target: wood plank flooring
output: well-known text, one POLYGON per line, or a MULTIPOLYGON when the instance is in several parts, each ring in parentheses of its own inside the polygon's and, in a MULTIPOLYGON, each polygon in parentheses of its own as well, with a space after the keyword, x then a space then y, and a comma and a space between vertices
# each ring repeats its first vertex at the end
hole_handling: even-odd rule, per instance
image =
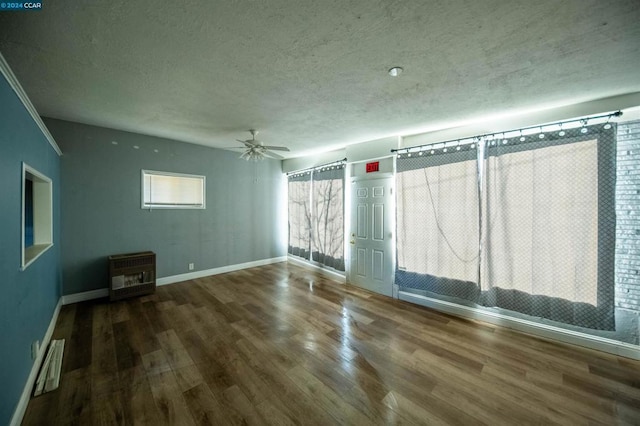
POLYGON ((95 301, 63 306, 53 337, 66 339, 60 389, 30 400, 23 425, 151 424, 156 425, 233 425, 428 424, 493 425, 556 424, 640 424, 640 362, 574 346, 559 344, 483 323, 464 320, 336 283, 314 272, 286 262, 160 287, 154 295, 117 302, 95 301))

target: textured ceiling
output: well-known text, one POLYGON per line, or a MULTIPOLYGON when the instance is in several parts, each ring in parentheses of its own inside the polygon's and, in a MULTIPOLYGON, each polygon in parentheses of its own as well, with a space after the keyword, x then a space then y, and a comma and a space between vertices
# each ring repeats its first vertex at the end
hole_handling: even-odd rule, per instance
POLYGON ((247 128, 257 128, 265 144, 289 146, 294 156, 314 150, 365 141, 458 120, 553 105, 563 105, 640 91, 640 1, 542 0, 531 1, 473 0, 426 1, 422 0, 295 0, 177 1, 155 0, 84 2, 65 0, 44 0, 42 12, 0 12, 0 49, 41 115, 224 148, 248 137, 247 128), (391 78, 386 71, 397 64, 406 70, 399 78, 391 78))

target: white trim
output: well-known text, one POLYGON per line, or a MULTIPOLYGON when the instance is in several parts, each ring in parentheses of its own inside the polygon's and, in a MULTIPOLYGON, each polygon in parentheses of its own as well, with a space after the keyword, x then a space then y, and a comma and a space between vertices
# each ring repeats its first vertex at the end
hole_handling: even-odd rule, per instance
POLYGON ((110 296, 109 295, 108 287, 79 293, 77 293, 62 296, 62 304, 65 305, 101 298, 110 296))
POLYGON ((281 262, 288 261, 286 256, 272 258, 231 265, 215 268, 171 276, 158 278, 155 285, 160 286, 209 276, 245 269, 281 262))
MULTIPOLYGON (((24 271, 32 264, 42 255, 52 247, 55 245, 53 243, 49 243, 47 244, 43 244, 43 247, 39 250, 37 254, 31 258, 28 262, 20 267, 20 271, 24 271)), ((23 263, 24 261, 24 246, 22 247, 23 255, 23 263)))
POLYGON ((340 273, 324 267, 296 258, 292 256, 287 256, 287 260, 300 266, 305 267, 312 270, 317 271, 326 276, 341 283, 346 283, 346 275, 340 273))
POLYGON ((387 179, 396 177, 394 172, 377 172, 375 173, 371 173, 370 175, 356 176, 351 176, 350 178, 351 182, 355 182, 371 180, 378 179, 387 179))
POLYGON ((54 245, 53 240, 53 183, 51 179, 26 163, 22 161, 22 179, 21 184, 22 188, 21 211, 21 260, 20 271, 24 271, 37 259, 54 245), (27 177, 27 173, 43 182, 33 181, 33 196, 34 200, 33 205, 34 209, 33 214, 33 249, 37 249, 37 253, 26 262, 25 233, 25 219, 26 187, 25 182, 27 177), (35 210, 35 206, 42 204, 43 200, 47 204, 47 210, 43 215, 41 210, 35 210), (40 184, 44 182, 46 184, 46 193, 43 199, 42 192, 35 192, 40 190, 40 184))
POLYGON ((40 117, 37 111, 33 105, 3 56, 0 52, 0 71, 16 94, 35 122, 49 143, 59 156, 63 154, 55 140, 40 117))
POLYGON ((28 405, 34 384, 45 354, 53 333, 62 304, 62 298, 59 298, 58 302, 54 310, 51 320, 41 344, 36 358, 33 363, 31 371, 26 382, 22 393, 13 415, 9 424, 12 426, 18 426, 21 424, 28 405))
POLYGON ((605 338, 594 336, 549 325, 537 323, 523 319, 511 317, 497 313, 484 311, 471 307, 464 306, 419 295, 400 291, 398 295, 399 299, 417 304, 462 317, 478 320, 554 340, 598 350, 612 354, 640 360, 640 347, 634 345, 605 338))
MULTIPOLYGON (((156 286, 161 286, 170 284, 224 273, 276 263, 287 261, 287 256, 278 257, 231 265, 210 269, 171 276, 164 277, 156 279, 156 286)), ((71 294, 62 296, 62 304, 65 305, 101 298, 109 296, 108 288, 103 288, 84 292, 71 294)))
POLYGON ((370 158, 363 159, 351 161, 347 161, 348 164, 354 164, 367 163, 372 161, 381 160, 389 158, 395 159, 396 156, 395 153, 389 153, 391 154, 386 154, 382 156, 377 156, 370 158))
MULTIPOLYGON (((29 264, 25 265, 25 233, 26 217, 25 215, 26 211, 25 206, 26 184, 25 185, 26 177, 26 173, 27 165, 23 161, 22 165, 21 190, 21 226, 20 230, 21 236, 21 247, 20 270, 23 271, 29 264)), ((36 259, 34 258, 32 261, 36 259)))

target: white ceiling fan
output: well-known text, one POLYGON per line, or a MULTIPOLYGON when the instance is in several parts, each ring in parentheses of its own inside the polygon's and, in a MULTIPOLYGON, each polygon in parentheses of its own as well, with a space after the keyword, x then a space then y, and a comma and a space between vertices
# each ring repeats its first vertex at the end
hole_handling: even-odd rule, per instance
POLYGON ((285 158, 271 151, 289 151, 288 147, 276 146, 269 146, 265 145, 260 141, 255 138, 258 131, 254 129, 249 130, 252 136, 252 139, 242 140, 236 140, 245 146, 245 150, 239 157, 248 161, 250 160, 257 161, 262 160, 266 157, 277 159, 283 159, 285 158))

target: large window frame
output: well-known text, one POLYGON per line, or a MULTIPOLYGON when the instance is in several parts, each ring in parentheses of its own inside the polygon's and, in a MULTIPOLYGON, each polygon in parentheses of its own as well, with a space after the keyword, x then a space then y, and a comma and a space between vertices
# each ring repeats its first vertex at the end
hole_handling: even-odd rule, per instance
POLYGON ((149 170, 142 169, 141 172, 141 209, 206 209, 206 176, 190 174, 149 170), (159 200, 155 202, 152 199, 154 177, 157 177, 156 183, 166 185, 172 180, 174 181, 174 188, 170 188, 173 193, 167 195, 174 200, 159 200), (184 193, 179 192, 180 186, 192 192, 192 199, 184 198, 184 193), (179 193, 183 198, 181 199, 176 197, 179 193))

